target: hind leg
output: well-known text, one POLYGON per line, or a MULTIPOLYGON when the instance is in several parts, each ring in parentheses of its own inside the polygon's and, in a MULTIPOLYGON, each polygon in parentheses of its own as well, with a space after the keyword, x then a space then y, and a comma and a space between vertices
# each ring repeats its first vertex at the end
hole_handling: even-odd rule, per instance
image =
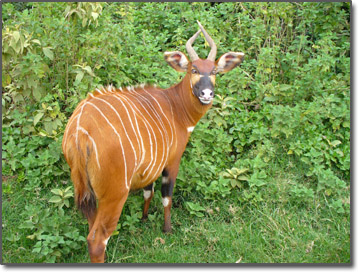
MULTIPOLYGON (((115 230, 125 202, 128 196, 128 190, 120 198, 114 199, 104 199, 99 201, 96 217, 94 223, 93 223, 87 238, 88 246, 91 262, 96 263, 104 263, 106 245, 113 231, 115 230)), ((89 223, 91 225, 90 220, 89 223)))
POLYGON ((88 223, 89 227, 89 231, 91 230, 95 222, 97 211, 97 209, 92 215, 88 215, 87 218, 88 223))

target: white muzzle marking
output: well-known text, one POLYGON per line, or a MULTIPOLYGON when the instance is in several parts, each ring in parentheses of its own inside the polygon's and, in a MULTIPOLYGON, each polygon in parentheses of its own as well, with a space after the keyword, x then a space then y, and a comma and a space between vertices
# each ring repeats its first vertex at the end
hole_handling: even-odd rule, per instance
POLYGON ((213 98, 213 91, 210 89, 204 89, 203 91, 202 89, 200 96, 199 95, 199 100, 204 104, 210 104, 212 102, 213 98))

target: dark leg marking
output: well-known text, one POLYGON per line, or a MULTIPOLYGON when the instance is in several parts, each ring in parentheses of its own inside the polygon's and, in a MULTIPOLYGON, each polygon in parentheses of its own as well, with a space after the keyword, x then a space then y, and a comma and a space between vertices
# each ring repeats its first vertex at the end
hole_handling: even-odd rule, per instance
POLYGON ((153 183, 145 187, 144 188, 143 190, 144 194, 144 206, 143 210, 142 221, 145 221, 148 217, 148 213, 150 202, 153 197, 154 193, 154 189, 153 187, 154 183, 153 183))

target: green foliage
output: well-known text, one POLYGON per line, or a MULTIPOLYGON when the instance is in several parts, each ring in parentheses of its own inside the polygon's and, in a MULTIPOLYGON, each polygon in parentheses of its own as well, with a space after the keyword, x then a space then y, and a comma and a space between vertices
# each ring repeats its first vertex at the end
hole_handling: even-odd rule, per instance
POLYGON ((190 202, 186 202, 186 207, 188 211, 189 211, 191 215, 193 215, 197 217, 202 217, 205 215, 201 212, 205 211, 205 208, 201 206, 197 203, 190 202))
POLYGON ((71 216, 62 214, 60 217, 56 212, 52 211, 48 208, 38 210, 35 206, 26 207, 23 216, 27 219, 18 227, 28 234, 26 238, 33 241, 32 252, 36 262, 41 262, 45 261, 51 263, 53 263, 71 253, 75 250, 79 249, 86 240, 83 236, 81 236, 77 227, 71 224, 71 216))
POLYGON ((248 177, 243 173, 245 173, 249 170, 247 168, 239 169, 235 167, 231 169, 226 169, 226 172, 223 172, 222 175, 225 179, 226 178, 230 179, 230 183, 233 188, 235 187, 242 188, 243 186, 243 182, 248 180, 248 177))
POLYGON ((73 197, 72 187, 70 186, 63 190, 61 189, 55 188, 57 189, 52 189, 51 191, 54 195, 49 200, 50 203, 52 203, 56 204, 61 212, 62 215, 63 213, 63 208, 65 205, 68 209, 70 205, 69 200, 72 196, 73 197))
MULTIPOLYGON (((3 218, 4 225, 11 225, 13 231, 4 228, 4 251, 15 257, 24 248, 34 255, 14 258, 26 262, 66 262, 85 241, 82 221, 72 219, 77 213, 74 209, 69 169, 62 155, 61 142, 66 123, 78 103, 92 90, 101 85, 113 84, 119 87, 139 83, 156 84, 164 88, 179 82, 182 76, 166 65, 163 56, 164 51, 179 50, 185 52, 185 41, 198 29, 195 20, 200 20, 218 45, 218 56, 229 51, 243 51, 246 58, 239 68, 216 78, 216 95, 212 108, 195 128, 181 162, 175 190, 173 206, 184 211, 182 217, 199 218, 205 222, 214 218, 225 222, 236 217, 233 207, 246 207, 251 214, 255 211, 284 210, 317 218, 317 222, 305 220, 315 228, 319 223, 327 234, 338 226, 336 216, 346 228, 349 223, 350 197, 350 6, 348 2, 317 3, 302 2, 170 3, 62 3, 2 3, 3 26, 2 31, 2 164, 4 205, 7 213, 3 218), (15 218, 8 214, 17 201, 27 208, 15 218), (320 207, 321 213, 317 215, 315 208, 320 207), (218 206, 206 207, 208 202, 218 206)), ((135 194, 129 197, 114 237, 126 232, 130 238, 140 227, 142 196, 135 194)), ((339 244, 316 256, 327 256, 323 259, 298 256, 287 261, 341 262, 340 257, 330 255, 334 248, 347 249, 339 244)), ((149 224, 159 231, 162 223, 162 210, 153 209, 149 215, 149 224)), ((193 47, 202 58, 210 51, 208 45, 200 35, 193 47)), ((251 261, 279 261, 278 257, 269 257, 261 259, 251 257, 251 261)), ((258 229, 260 239, 270 239, 266 230, 258 229)), ((156 194, 152 205, 161 206, 160 194, 156 194)), ((295 243, 286 237, 283 242, 289 240, 292 248, 299 247, 300 239, 295 243)), ((256 213, 252 216, 262 223, 263 214, 256 213)), ((317 235, 314 241, 321 241, 322 248, 326 239, 317 235)), ((301 247, 311 251, 311 242, 301 247)), ((271 236, 281 239, 281 235, 271 232, 271 236)), ((266 240, 264 244, 268 248, 274 244, 266 240)), ((291 213, 281 216, 294 217, 291 213)), ((217 243, 206 241, 212 246, 217 243)), ((227 248, 235 247, 233 242, 227 248)), ((277 248, 287 247, 280 244, 277 248)))

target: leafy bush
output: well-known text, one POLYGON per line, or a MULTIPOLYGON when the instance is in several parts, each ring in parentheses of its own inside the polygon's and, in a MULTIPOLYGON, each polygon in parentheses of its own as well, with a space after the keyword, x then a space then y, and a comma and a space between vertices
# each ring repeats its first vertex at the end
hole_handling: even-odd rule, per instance
POLYGON ((35 262, 49 262, 53 263, 66 256, 73 253, 73 251, 79 249, 86 240, 87 239, 80 234, 78 228, 71 223, 71 216, 63 213, 60 217, 55 211, 51 211, 49 208, 45 209, 38 209, 34 206, 30 206, 25 208, 23 215, 26 220, 18 227, 25 230, 25 234, 27 238, 34 241, 35 243, 32 248, 32 252, 34 255, 35 262))

